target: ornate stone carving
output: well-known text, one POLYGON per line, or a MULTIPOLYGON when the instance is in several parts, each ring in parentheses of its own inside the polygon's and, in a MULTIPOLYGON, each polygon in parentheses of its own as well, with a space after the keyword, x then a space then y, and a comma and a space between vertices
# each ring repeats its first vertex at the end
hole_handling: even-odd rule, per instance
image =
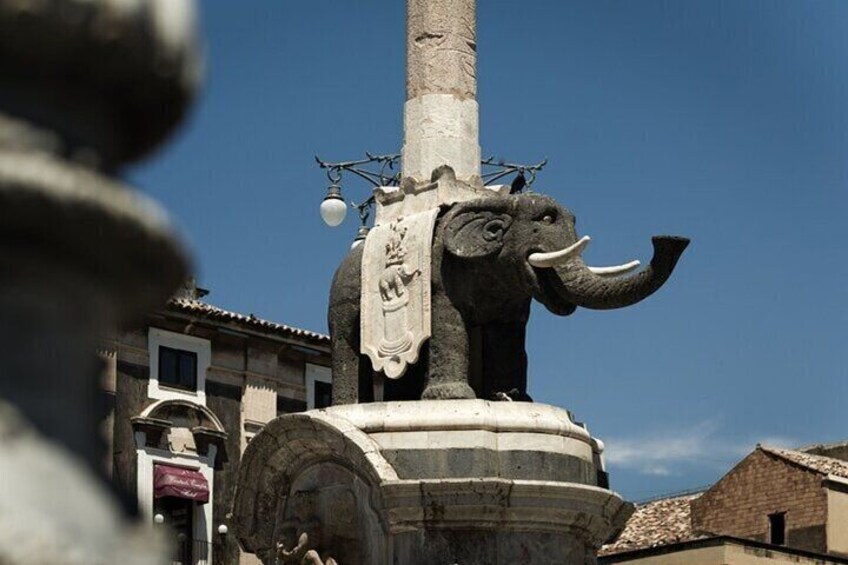
POLYGON ((331 556, 323 561, 318 552, 312 549, 307 550, 309 543, 308 534, 302 532, 298 539, 297 545, 290 550, 285 549, 285 545, 281 542, 277 544, 277 556, 276 563, 280 565, 288 564, 309 565, 339 565, 331 556))
POLYGON ((435 173, 435 177, 431 182, 417 183, 412 179, 404 179, 400 187, 380 187, 375 189, 376 212, 375 227, 369 232, 362 255, 361 332, 360 351, 370 357, 375 371, 382 371, 390 378, 398 378, 403 375, 408 365, 417 361, 421 345, 431 336, 430 294, 431 288, 431 254, 433 231, 441 204, 473 199, 485 194, 498 194, 480 184, 471 184, 458 181, 450 167, 443 167, 435 173))
POLYGON ((430 249, 437 210, 431 210, 405 217, 401 217, 384 225, 377 225, 368 235, 363 256, 362 287, 367 290, 362 293, 361 350, 370 357, 375 371, 383 371, 388 378, 402 377, 408 365, 417 361, 421 345, 431 334, 430 309, 430 249))
POLYGON ((391 237, 386 245, 385 267, 379 281, 384 321, 384 333, 378 345, 378 352, 383 357, 390 357, 407 352, 412 345, 414 335, 408 328, 407 308, 410 296, 407 288, 421 271, 407 262, 407 252, 405 248, 404 241, 408 228, 399 221, 390 224, 391 237))

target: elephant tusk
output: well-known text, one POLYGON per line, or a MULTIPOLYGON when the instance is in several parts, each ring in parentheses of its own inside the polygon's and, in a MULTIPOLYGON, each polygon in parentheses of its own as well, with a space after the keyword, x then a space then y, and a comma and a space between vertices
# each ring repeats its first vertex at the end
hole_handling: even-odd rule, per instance
POLYGON ((566 262, 575 256, 579 256, 588 244, 591 238, 588 236, 584 236, 576 243, 564 249, 557 251, 544 253, 542 252, 533 253, 528 257, 528 261, 533 267, 542 268, 551 268, 566 262))
POLYGON ((635 260, 621 265, 604 267, 588 267, 589 270, 596 275, 604 277, 610 277, 615 276, 633 271, 641 265, 640 260, 635 260))

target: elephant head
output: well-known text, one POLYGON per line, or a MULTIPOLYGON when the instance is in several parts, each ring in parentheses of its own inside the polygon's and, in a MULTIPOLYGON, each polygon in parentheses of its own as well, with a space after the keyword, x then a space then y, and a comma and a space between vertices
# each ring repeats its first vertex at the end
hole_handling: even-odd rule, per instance
POLYGON ((589 267, 582 261, 581 254, 591 239, 587 236, 577 237, 574 214, 549 197, 534 193, 507 196, 492 196, 453 205, 443 220, 441 235, 445 251, 459 268, 463 282, 454 286, 465 287, 473 284, 475 288, 466 292, 468 301, 480 302, 481 286, 483 295, 498 296, 496 307, 500 308, 504 297, 534 297, 557 315, 569 315, 579 306, 594 309, 620 308, 639 302, 660 288, 670 275, 689 241, 686 237, 658 236, 653 238, 654 254, 650 264, 639 272, 631 273, 641 265, 636 261, 613 267, 589 267))

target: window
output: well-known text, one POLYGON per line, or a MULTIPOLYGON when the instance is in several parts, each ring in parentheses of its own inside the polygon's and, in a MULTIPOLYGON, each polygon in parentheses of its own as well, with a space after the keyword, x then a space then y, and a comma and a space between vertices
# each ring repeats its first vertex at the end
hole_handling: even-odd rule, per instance
POLYGON ((314 408, 324 408, 332 405, 332 384, 327 382, 319 381, 314 382, 314 408))
POLYGON ((198 337, 151 327, 148 332, 149 376, 148 397, 157 400, 187 400, 202 405, 206 404, 206 375, 211 363, 211 344, 209 340, 198 337))
POLYGON ((196 391, 197 387, 197 353, 163 346, 159 346, 159 384, 186 390, 196 391))
POLYGON ((332 405, 332 379, 330 367, 328 367, 306 363, 305 374, 307 399, 307 409, 313 409, 326 407, 332 405))
POLYGON ((786 538, 786 523, 784 511, 779 513, 775 513, 768 516, 769 522, 769 535, 770 543, 776 545, 784 545, 786 538))

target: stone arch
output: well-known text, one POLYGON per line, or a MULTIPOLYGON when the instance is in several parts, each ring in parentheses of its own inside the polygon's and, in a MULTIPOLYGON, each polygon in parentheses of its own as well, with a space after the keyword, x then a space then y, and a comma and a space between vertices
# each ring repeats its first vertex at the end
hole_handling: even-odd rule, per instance
POLYGON ((291 495, 292 484, 309 474, 323 470, 343 469, 354 477, 360 493, 367 492, 366 503, 376 516, 383 531, 388 532, 388 523, 384 514, 380 485, 385 482, 398 479, 393 467, 383 458, 376 443, 346 419, 331 415, 324 411, 314 411, 303 414, 287 415, 270 422, 249 444, 242 458, 238 478, 233 512, 237 535, 243 546, 268 562, 273 562, 272 556, 282 524, 278 523, 285 514, 291 495))
POLYGON ((140 417, 145 418, 158 418, 162 416, 172 407, 181 407, 198 412, 203 416, 208 423, 212 424, 212 429, 219 432, 226 432, 220 420, 214 412, 205 406, 186 399, 168 399, 157 401, 147 407, 141 412, 140 417))

